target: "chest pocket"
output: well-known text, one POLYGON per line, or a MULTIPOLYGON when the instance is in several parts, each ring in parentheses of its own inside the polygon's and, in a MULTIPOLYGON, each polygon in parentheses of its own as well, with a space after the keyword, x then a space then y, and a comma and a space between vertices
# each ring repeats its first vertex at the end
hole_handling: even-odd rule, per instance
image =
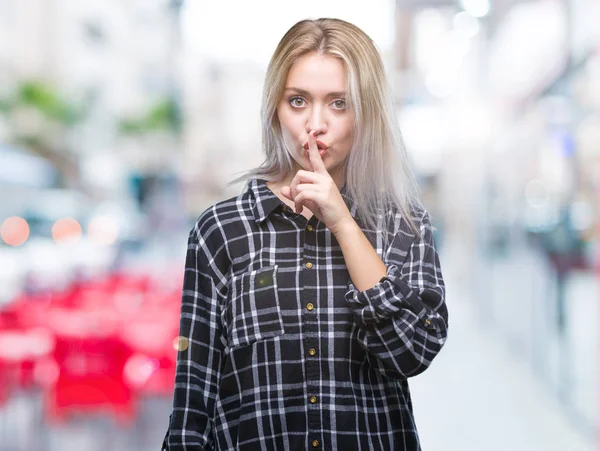
POLYGON ((231 348, 250 344, 260 340, 284 334, 284 329, 279 302, 276 275, 278 266, 270 266, 246 272, 231 278, 231 283, 228 295, 226 311, 226 319, 228 327, 228 343, 231 348))

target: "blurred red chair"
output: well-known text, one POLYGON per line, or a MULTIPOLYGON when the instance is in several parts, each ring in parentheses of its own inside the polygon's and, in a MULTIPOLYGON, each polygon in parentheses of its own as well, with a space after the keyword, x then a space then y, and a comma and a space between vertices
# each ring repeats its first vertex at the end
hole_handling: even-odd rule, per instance
POLYGON ((22 296, 0 311, 0 403, 15 390, 36 385, 44 389, 46 417, 50 421, 62 421, 71 413, 108 411, 122 423, 129 423, 134 420, 136 396, 152 394, 171 396, 173 391, 179 331, 180 283, 175 283, 169 278, 158 280, 147 275, 116 273, 92 280, 81 280, 61 291, 22 296))
POLYGON ((141 395, 172 395, 174 386, 177 351, 179 344, 178 336, 179 328, 179 315, 178 308, 172 309, 166 309, 160 305, 156 306, 146 305, 144 309, 140 311, 126 322, 126 326, 121 331, 121 336, 124 342, 132 349, 133 353, 127 362, 124 369, 124 378, 131 388, 141 395))
POLYGON ((4 392, 9 393, 15 390, 32 388, 36 383, 36 367, 39 362, 51 355, 54 349, 55 342, 53 334, 43 325, 44 313, 47 307, 45 303, 42 303, 23 297, 10 304, 0 312, 0 361, 2 384, 5 388, 4 392))
POLYGON ((49 323, 56 335, 56 345, 53 357, 59 370, 56 381, 48 387, 46 394, 46 414, 49 421, 59 422, 65 420, 67 416, 76 412, 84 413, 107 412, 113 415, 119 424, 129 424, 134 420, 135 412, 134 405, 135 401, 131 388, 124 382, 123 371, 126 362, 130 355, 130 349, 119 339, 117 332, 118 319, 112 311, 106 310, 61 309, 57 308, 49 313, 49 323))

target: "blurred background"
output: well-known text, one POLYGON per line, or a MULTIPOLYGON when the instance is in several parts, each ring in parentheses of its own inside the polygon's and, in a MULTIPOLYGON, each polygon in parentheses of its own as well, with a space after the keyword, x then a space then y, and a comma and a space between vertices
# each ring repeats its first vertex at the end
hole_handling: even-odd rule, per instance
POLYGON ((0 449, 4 451, 159 450, 170 413, 176 355, 180 299, 187 235, 198 215, 212 203, 240 193, 241 185, 225 188, 236 173, 260 164, 260 96, 268 59, 286 30, 300 19, 330 16, 354 22, 372 37, 383 55, 406 145, 434 224, 448 290, 450 336, 446 347, 427 372, 411 380, 417 422, 425 450, 593 450, 598 446, 600 277, 600 27, 600 2, 592 0, 429 0, 314 1, 88 0, 0 0, 0 449))

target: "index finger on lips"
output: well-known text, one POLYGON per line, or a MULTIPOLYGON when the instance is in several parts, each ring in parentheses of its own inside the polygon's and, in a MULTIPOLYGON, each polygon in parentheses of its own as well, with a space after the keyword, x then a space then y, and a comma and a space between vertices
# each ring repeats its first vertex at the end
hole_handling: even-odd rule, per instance
POLYGON ((309 134, 308 146, 309 148, 309 159, 312 165, 313 171, 317 173, 327 173, 326 169, 322 159, 319 153, 318 147, 316 141, 315 131, 311 131, 309 134))

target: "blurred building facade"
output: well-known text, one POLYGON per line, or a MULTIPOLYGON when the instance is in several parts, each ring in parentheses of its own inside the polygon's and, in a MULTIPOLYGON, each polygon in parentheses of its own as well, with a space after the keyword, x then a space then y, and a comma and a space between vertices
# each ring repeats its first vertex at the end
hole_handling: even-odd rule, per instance
POLYGON ((21 2, 1 2, 3 25, 0 29, 0 76, 4 82, 1 90, 6 104, 15 99, 24 85, 43 83, 44 92, 73 107, 79 116, 75 126, 61 128, 44 110, 26 99, 6 116, 3 137, 8 140, 31 135, 50 135, 50 143, 42 153, 60 162, 67 158, 79 172, 69 182, 82 188, 122 195, 127 186, 127 177, 130 172, 150 173, 176 166, 180 152, 170 130, 160 130, 160 123, 155 127, 125 127, 129 122, 139 123, 161 103, 170 105, 179 101, 181 45, 179 27, 180 1, 165 0, 120 2, 116 1, 29 0, 21 2))
POLYGON ((407 146, 422 180, 426 202, 448 246, 457 246, 462 258, 460 276, 483 320, 496 331, 519 357, 525 359, 551 395, 558 397, 574 422, 591 437, 598 419, 598 301, 600 294, 597 272, 599 256, 600 143, 600 87, 598 69, 600 62, 600 35, 592 20, 600 13, 598 2, 549 0, 545 1, 463 1, 461 11, 450 1, 417 2, 397 0, 398 45, 396 56, 397 103, 407 146), (590 321, 590 328, 581 329, 581 321, 590 321))
POLYGON ((183 134, 185 159, 182 175, 186 189, 186 208, 192 216, 218 200, 235 195, 240 191, 241 185, 226 187, 226 183, 242 172, 258 165, 262 161, 260 109, 264 73, 266 69, 251 61, 222 62, 205 58, 187 58, 185 64, 183 106, 186 122, 183 134))

